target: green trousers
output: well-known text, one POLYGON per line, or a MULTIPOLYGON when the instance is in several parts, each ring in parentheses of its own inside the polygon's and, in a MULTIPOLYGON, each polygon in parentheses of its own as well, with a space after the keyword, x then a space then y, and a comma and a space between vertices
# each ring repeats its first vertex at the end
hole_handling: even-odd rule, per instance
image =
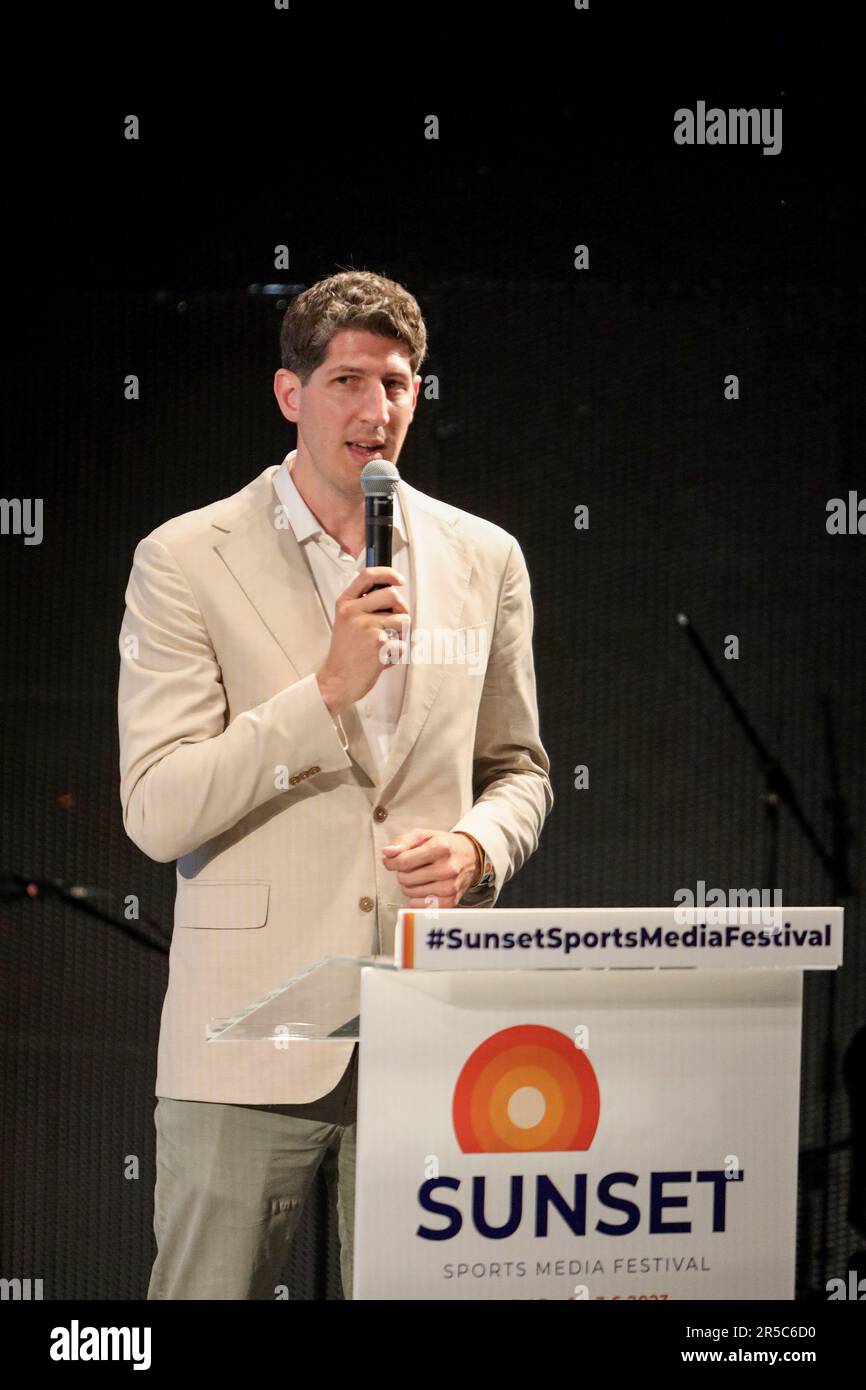
POLYGON ((237 1105, 158 1097, 155 1112, 157 1172, 155 1190, 154 1229, 158 1248, 147 1295, 148 1299, 231 1300, 270 1300, 287 1295, 279 1281, 285 1257, 317 1170, 321 1164, 331 1190, 336 1189, 343 1297, 351 1300, 353 1248, 358 1045, 342 1078, 333 1092, 307 1105, 237 1105))

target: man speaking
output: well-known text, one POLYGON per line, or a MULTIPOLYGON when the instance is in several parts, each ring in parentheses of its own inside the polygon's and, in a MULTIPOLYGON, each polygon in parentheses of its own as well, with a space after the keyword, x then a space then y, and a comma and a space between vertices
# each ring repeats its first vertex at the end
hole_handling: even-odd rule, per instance
POLYGON ((553 801, 547 756, 540 742, 532 648, 533 611, 526 565, 517 541, 501 528, 399 481, 393 494, 393 565, 366 567, 363 468, 373 458, 397 461, 416 408, 427 336, 419 305, 399 284, 370 272, 343 272, 315 284, 293 299, 284 316, 275 392, 282 415, 297 426, 297 448, 232 496, 163 523, 137 545, 126 592, 118 692, 121 801, 126 832, 146 855, 178 866, 168 987, 161 1020, 156 1085, 157 1168, 154 1225, 158 1249, 147 1297, 154 1299, 272 1299, 307 1192, 320 1164, 336 1190, 344 1295, 351 1298, 357 1043, 207 1042, 207 1022, 230 1016, 326 955, 391 954, 399 908, 490 906, 536 848, 553 801), (474 660, 435 660, 441 650, 476 653, 474 660))

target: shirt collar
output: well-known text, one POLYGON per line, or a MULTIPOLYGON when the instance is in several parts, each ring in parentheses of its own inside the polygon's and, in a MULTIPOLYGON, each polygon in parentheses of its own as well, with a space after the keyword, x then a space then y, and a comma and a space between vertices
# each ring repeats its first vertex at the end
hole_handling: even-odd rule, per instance
MULTIPOLYGON (((310 538, 318 538, 326 534, 321 525, 301 495, 292 476, 292 467, 298 450, 294 450, 287 454, 273 476, 273 483, 280 502, 284 507, 296 538, 300 544, 310 538)), ((409 545, 397 489, 393 493, 393 524, 395 532, 399 535, 404 545, 409 545)))

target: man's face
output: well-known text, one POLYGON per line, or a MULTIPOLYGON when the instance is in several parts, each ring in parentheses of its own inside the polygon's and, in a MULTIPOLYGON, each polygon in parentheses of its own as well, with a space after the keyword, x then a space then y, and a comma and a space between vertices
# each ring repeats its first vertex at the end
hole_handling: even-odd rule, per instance
POLYGON ((273 386, 282 413, 298 426, 298 461, 312 464, 324 486, 356 500, 361 497, 360 472, 371 458, 384 458, 396 463, 414 413, 421 377, 413 376, 407 347, 400 341, 363 330, 342 330, 331 339, 325 361, 313 372, 305 386, 294 373, 279 369, 273 386), (365 444, 376 446, 367 450, 357 446, 365 444))

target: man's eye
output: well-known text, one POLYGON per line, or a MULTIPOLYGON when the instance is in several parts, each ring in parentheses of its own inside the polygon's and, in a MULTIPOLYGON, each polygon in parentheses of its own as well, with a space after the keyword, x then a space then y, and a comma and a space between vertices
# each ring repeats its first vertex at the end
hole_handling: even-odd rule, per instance
MULTIPOLYGON (((399 389, 404 389, 404 383, 399 379, 393 379, 388 383, 390 387, 395 387, 399 389)), ((354 380, 358 379, 347 375, 334 379, 338 383, 342 383, 350 380, 354 380)))

